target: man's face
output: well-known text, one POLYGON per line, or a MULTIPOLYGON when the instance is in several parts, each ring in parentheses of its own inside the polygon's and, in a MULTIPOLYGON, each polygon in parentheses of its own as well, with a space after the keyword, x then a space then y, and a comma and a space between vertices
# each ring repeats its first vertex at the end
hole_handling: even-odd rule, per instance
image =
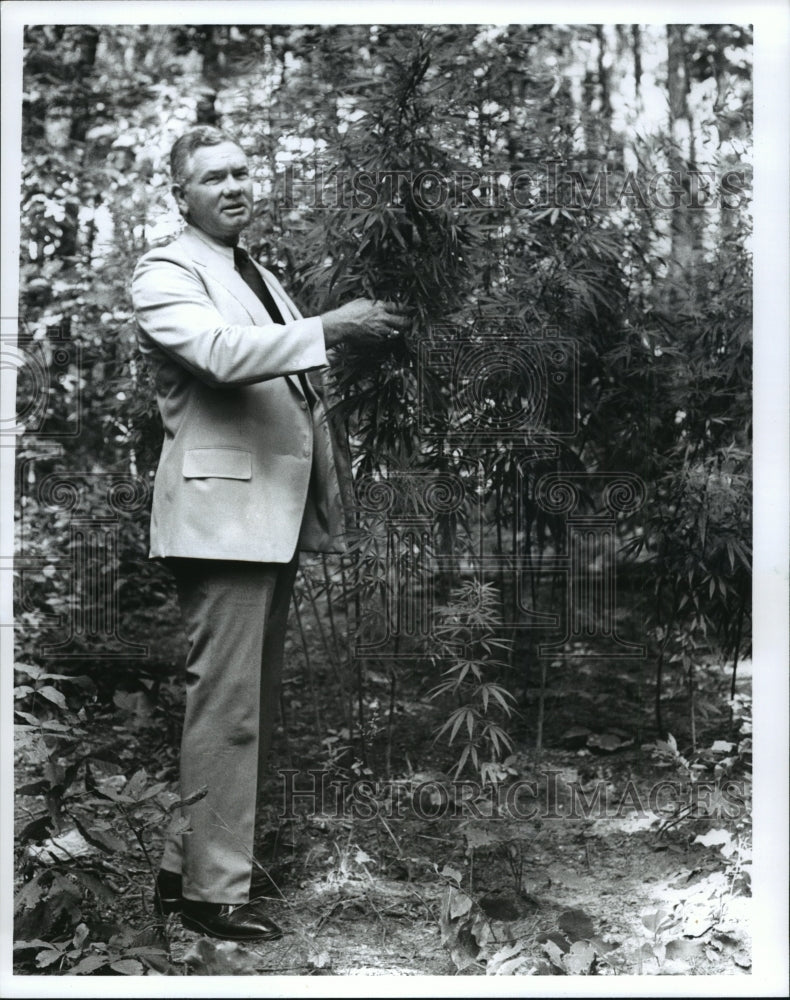
POLYGON ((173 185, 173 193, 181 211, 192 225, 218 240, 234 245, 240 232, 250 222, 253 205, 252 185, 246 155, 242 149, 232 142, 224 142, 218 145, 198 147, 187 161, 186 181, 173 185))

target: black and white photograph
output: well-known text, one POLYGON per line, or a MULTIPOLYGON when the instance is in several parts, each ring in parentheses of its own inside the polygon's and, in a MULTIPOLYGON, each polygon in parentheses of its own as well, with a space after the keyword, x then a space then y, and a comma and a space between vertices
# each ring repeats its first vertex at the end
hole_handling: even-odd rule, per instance
POLYGON ((782 4, 594 5, 369 5, 70 2, 3 4, 3 287, 0 341, 0 653, 2 657, 2 992, 4 996, 396 996, 783 996, 788 989, 788 302, 788 12, 782 4))

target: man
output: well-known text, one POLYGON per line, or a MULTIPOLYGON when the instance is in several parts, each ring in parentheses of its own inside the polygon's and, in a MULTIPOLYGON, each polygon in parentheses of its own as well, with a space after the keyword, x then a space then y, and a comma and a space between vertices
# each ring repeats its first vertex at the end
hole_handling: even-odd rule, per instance
POLYGON ((271 939, 281 935, 260 899, 250 899, 256 808, 263 764, 274 724, 288 610, 299 550, 342 551, 342 511, 332 444, 323 403, 304 375, 327 365, 327 349, 344 340, 395 336, 408 322, 398 307, 360 299, 318 317, 304 318, 271 273, 256 266, 237 241, 253 213, 252 185, 246 155, 236 142, 215 128, 199 125, 176 141, 171 153, 172 191, 187 226, 167 248, 150 250, 138 264, 131 284, 141 350, 151 367, 164 428, 163 448, 155 480, 151 526, 151 557, 166 560, 174 574, 189 644, 186 668, 186 709, 181 754, 181 794, 185 799, 207 789, 188 809, 189 830, 168 840, 156 885, 159 910, 180 913, 184 926, 213 936, 236 940, 271 939))

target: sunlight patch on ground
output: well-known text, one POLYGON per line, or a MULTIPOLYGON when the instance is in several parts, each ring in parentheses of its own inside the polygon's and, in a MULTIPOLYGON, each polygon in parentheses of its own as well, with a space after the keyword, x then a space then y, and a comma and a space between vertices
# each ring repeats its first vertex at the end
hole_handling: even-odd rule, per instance
POLYGON ((614 832, 619 832, 631 834, 650 830, 657 824, 657 817, 652 814, 640 814, 636 812, 630 812, 621 817, 605 818, 595 821, 589 832, 598 837, 608 837, 614 832))

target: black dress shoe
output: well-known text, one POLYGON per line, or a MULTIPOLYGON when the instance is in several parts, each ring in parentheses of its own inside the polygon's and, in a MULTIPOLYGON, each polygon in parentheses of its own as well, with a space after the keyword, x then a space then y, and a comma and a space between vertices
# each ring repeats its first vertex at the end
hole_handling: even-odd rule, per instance
POLYGON ((182 875, 161 868, 157 875, 155 887, 155 908, 158 913, 165 914, 180 912, 182 907, 182 875))
POLYGON ((182 899, 181 904, 181 914, 182 924, 186 928, 212 937, 235 941, 274 940, 282 938, 282 929, 264 913, 265 900, 255 899, 243 904, 219 904, 182 899))

